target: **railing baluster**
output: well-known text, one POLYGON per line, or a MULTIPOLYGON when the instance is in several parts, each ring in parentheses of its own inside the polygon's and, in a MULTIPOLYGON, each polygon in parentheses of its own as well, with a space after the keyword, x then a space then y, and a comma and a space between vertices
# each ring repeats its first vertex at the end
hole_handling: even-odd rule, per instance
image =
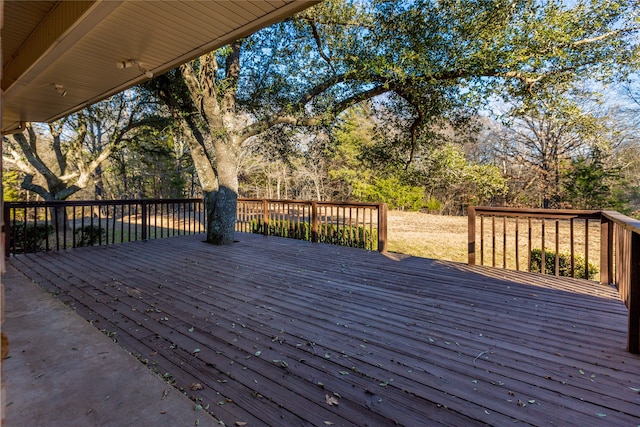
POLYGON ((613 250, 614 228, 613 230, 614 223, 603 216, 601 219, 601 245, 600 252, 601 256, 600 265, 600 282, 603 284, 609 284, 613 283, 613 250))
POLYGON ((507 225, 506 220, 507 216, 503 217, 503 268, 506 269, 507 265, 507 225))
POLYGON ((515 216, 515 253, 516 267, 516 271, 520 271, 519 248, 519 218, 515 216))
POLYGON ((143 200, 141 202, 141 212, 142 222, 141 226, 142 226, 141 240, 147 240, 148 238, 147 231, 148 233, 147 202, 143 200))
POLYGON ((545 240, 545 220, 546 219, 542 218, 541 223, 541 273, 544 274, 546 273, 546 253, 545 240))
POLYGON ((72 221, 73 221, 72 234, 72 248, 76 248, 76 234, 77 214, 76 206, 74 204, 73 208, 72 221))
POLYGON ((63 218, 65 222, 63 225, 63 249, 67 250, 67 229, 69 225, 68 222, 67 211, 65 206, 64 205, 60 207, 62 209, 64 214, 63 218))
POLYGON ((476 215, 474 206, 469 206, 468 209, 468 265, 475 265, 476 261, 476 215))
POLYGON ((588 279, 589 277, 589 218, 585 219, 585 256, 584 277, 588 279))
POLYGON ((560 276, 560 269, 559 238, 559 220, 556 220, 555 223, 555 276, 558 277, 560 276))
MULTIPOLYGON (((49 252, 49 235, 48 231, 49 229, 49 225, 48 216, 49 210, 46 206, 44 209, 45 215, 44 221, 45 229, 45 251, 49 252)), ((34 248, 37 241, 37 228, 38 227, 34 226, 34 248)), ((56 241, 57 243, 58 230, 57 225, 57 221, 55 224, 56 241)), ((41 248, 36 248, 39 249, 41 248)))
POLYGON ((491 229, 492 237, 492 266, 495 267, 496 265, 496 245, 495 224, 495 216, 492 216, 492 231, 491 229))
MULTIPOLYGON (((110 233, 109 235, 110 220, 109 222, 110 216, 110 206, 108 205, 103 205, 105 210, 105 220, 106 224, 105 231, 105 244, 108 245, 109 243, 109 239, 110 233)), ((101 233, 103 232, 99 231, 100 235, 103 234, 101 233)))
POLYGON ((528 271, 531 271, 532 263, 532 218, 528 216, 528 242, 527 246, 528 252, 527 256, 528 262, 527 261, 528 267, 528 271))
POLYGON ((484 247, 484 234, 485 236, 484 227, 484 219, 485 219, 484 215, 481 215, 480 220, 481 220, 480 227, 480 249, 481 261, 481 265, 484 265, 484 252, 485 254, 484 247))
POLYGON ((575 277, 575 247, 574 224, 574 218, 572 218, 568 221, 570 221, 570 258, 571 256, 570 265, 570 275, 571 277, 575 277))

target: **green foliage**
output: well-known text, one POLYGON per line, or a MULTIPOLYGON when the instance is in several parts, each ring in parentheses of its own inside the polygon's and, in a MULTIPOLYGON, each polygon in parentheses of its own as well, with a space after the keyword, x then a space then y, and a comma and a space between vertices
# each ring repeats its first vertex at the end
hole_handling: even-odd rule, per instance
POLYGON ((21 178, 19 172, 15 171, 3 171, 2 181, 3 189, 3 198, 5 202, 13 202, 22 201, 23 199, 21 192, 20 187, 21 178))
POLYGON ((629 212, 628 202, 623 194, 627 186, 622 176, 619 168, 605 166, 597 154, 593 158, 589 159, 582 157, 572 160, 569 168, 564 175, 564 199, 575 208, 582 209, 608 209, 615 210, 625 213, 629 212))
POLYGON ((417 211, 421 209, 424 205, 424 190, 422 187, 414 186, 402 183, 396 175, 388 178, 375 178, 373 184, 368 184, 359 182, 355 184, 354 194, 358 200, 365 202, 378 203, 386 203, 390 209, 417 211))
MULTIPOLYGON (((337 245, 367 249, 376 249, 378 236, 377 230, 370 230, 368 227, 331 224, 319 224, 318 229, 318 242, 337 245)), ((312 241, 312 228, 310 223, 284 220, 270 220, 268 235, 308 241, 312 241)), ((264 234, 264 227, 262 222, 258 220, 251 220, 251 233, 264 234)))
POLYGON ((434 197, 430 197, 425 203, 424 207, 427 209, 428 213, 437 214, 441 212, 442 207, 442 203, 434 197))
MULTIPOLYGON (((583 257, 576 254, 574 257, 574 277, 584 279, 595 280, 598 273, 598 268, 590 262, 588 268, 588 277, 585 277, 585 261, 583 257)), ((571 254, 566 252, 559 252, 559 276, 566 277, 572 277, 571 272, 571 254)), ((540 273, 542 262, 542 249, 531 249, 531 262, 530 271, 540 273)), ((545 274, 555 275, 555 252, 546 250, 545 253, 545 274)))
POLYGON ((22 221, 16 221, 15 224, 10 221, 9 232, 10 245, 16 253, 32 253, 46 250, 46 241, 49 235, 54 232, 54 226, 51 224, 46 224, 42 222, 22 221))
POLYGON ((496 198, 504 196, 508 190, 506 179, 502 175, 499 169, 493 165, 489 165, 474 163, 467 160, 461 148, 454 144, 446 144, 428 152, 419 164, 415 166, 416 178, 420 180, 427 189, 431 197, 435 198, 441 202, 442 208, 446 207, 448 212, 452 214, 459 214, 462 208, 469 205, 487 204, 496 198))
POLYGON ((87 225, 80 228, 75 229, 75 247, 84 247, 97 245, 101 242, 105 241, 106 231, 105 229, 97 225, 87 225))
POLYGON ((186 195, 190 196, 187 186, 187 178, 193 171, 193 165, 186 146, 177 142, 172 128, 166 128, 161 130, 147 126, 136 129, 126 147, 111 158, 111 167, 108 171, 114 175, 115 192, 131 198, 180 198, 186 195))

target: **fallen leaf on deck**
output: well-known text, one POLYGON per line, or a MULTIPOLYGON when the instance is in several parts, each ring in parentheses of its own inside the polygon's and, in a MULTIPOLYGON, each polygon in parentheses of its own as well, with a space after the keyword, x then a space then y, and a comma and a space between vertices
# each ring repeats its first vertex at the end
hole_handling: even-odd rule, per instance
POLYGON ((330 406, 337 406, 339 403, 338 399, 335 397, 327 394, 325 397, 326 399, 326 403, 330 406))
POLYGON ((240 421, 236 421, 235 424, 237 426, 246 426, 247 424, 247 422, 240 421))
POLYGON ((204 387, 199 383, 193 383, 190 385, 190 389, 193 390, 202 390, 204 387))
POLYGON ((328 426, 334 425, 334 423, 330 421, 324 421, 324 424, 328 426))
POLYGON ((170 391, 166 389, 164 390, 163 391, 161 400, 163 400, 168 396, 169 392, 170 391))

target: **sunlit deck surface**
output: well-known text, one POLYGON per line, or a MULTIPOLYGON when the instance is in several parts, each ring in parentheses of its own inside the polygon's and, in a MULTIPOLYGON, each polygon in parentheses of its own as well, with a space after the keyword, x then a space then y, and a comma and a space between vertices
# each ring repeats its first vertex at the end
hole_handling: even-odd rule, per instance
POLYGON ((106 333, 152 369, 175 380, 175 385, 226 425, 268 426, 506 425, 599 425, 633 426, 640 425, 640 357, 626 352, 627 311, 613 288, 585 281, 560 279, 461 264, 241 233, 233 245, 220 247, 204 244, 200 235, 13 257, 10 263, 106 333))

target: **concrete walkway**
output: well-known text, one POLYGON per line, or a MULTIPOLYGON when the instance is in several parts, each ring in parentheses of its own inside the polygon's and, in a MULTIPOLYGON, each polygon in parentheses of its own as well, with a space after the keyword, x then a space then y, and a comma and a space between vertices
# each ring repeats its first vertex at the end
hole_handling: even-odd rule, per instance
POLYGON ((178 391, 163 381, 120 347, 55 298, 45 292, 8 264, 7 273, 1 277, 5 290, 5 319, 3 330, 9 337, 10 357, 4 360, 2 381, 6 383, 6 401, 0 407, 4 412, 5 426, 54 426, 208 426, 220 424, 203 410, 195 410, 195 404, 178 391))

